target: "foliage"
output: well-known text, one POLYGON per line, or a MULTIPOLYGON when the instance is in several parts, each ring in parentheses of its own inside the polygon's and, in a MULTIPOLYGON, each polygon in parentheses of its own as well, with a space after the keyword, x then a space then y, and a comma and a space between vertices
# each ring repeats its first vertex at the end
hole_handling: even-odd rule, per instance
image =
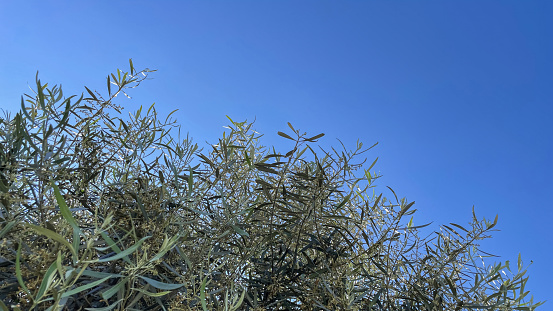
POLYGON ((251 123, 233 121, 221 139, 204 152, 188 138, 180 139, 180 128, 170 117, 159 119, 154 106, 136 111, 124 119, 114 98, 144 81, 151 70, 135 71, 131 60, 129 72, 118 71, 107 78, 107 99, 86 87, 87 95, 64 97, 61 87, 44 85, 36 78, 36 93, 22 98, 22 110, 13 117, 7 115, 1 120, 0 177, 0 309, 29 310, 461 310, 471 309, 502 310, 532 310, 540 304, 525 300, 526 271, 520 259, 512 271, 508 262, 484 266, 482 259, 488 255, 479 249, 477 242, 488 237, 497 221, 478 220, 475 214, 467 227, 456 224, 445 225, 426 239, 413 223, 413 203, 400 198, 390 189, 393 200, 375 192, 376 173, 358 159, 365 151, 360 143, 352 150, 314 151, 313 144, 324 134, 308 137, 288 123, 291 134, 277 133, 294 144, 290 151, 282 153, 263 146, 251 123))

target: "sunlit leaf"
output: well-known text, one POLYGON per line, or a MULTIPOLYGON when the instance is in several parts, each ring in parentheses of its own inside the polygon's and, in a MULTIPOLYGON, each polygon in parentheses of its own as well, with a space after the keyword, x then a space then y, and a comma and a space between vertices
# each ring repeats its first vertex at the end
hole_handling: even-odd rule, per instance
POLYGON ((51 239, 64 245, 69 249, 76 259, 77 255, 76 251, 73 247, 67 240, 57 233, 45 228, 44 228, 34 225, 26 223, 24 225, 30 228, 38 233, 46 236, 51 239))
POLYGON ((202 308, 205 311, 207 311, 207 308, 206 293, 205 294, 207 278, 206 276, 202 281, 201 285, 200 286, 200 300, 202 308))
POLYGON ((57 270, 56 262, 53 262, 48 269, 44 275, 40 286, 37 292, 35 299, 35 301, 40 301, 46 291, 50 286, 57 271, 56 268, 57 270))
POLYGON ((164 296, 172 292, 172 291, 153 292, 150 292, 146 290, 138 288, 132 288, 132 290, 140 292, 148 296, 153 297, 159 297, 164 296))
MULTIPOLYGON (((122 287, 127 284, 128 280, 127 278, 124 278, 115 285, 109 288, 101 294, 102 298, 106 300, 110 299, 111 297, 121 290, 125 288, 122 287)), ((110 277, 107 277, 106 280, 110 277)))
POLYGON ((136 251, 142 244, 146 239, 150 238, 150 236, 146 236, 141 239, 136 243, 132 246, 128 248, 113 256, 105 258, 93 260, 89 262, 107 262, 120 259, 125 257, 136 251))
POLYGON ((61 297, 69 297, 81 292, 95 287, 107 281, 110 277, 105 277, 105 278, 92 282, 86 284, 73 289, 63 293, 61 297))
POLYGON ((158 281, 152 279, 144 276, 140 276, 140 278, 144 280, 150 285, 156 288, 163 290, 174 290, 179 288, 183 286, 183 284, 165 283, 158 281))
MULTIPOLYGON (((112 248, 118 254, 122 252, 122 250, 117 246, 116 242, 107 235, 107 233, 102 231, 100 234, 104 240, 108 243, 108 247, 112 248)), ((123 258, 127 263, 132 264, 132 263, 128 257, 126 256, 123 257, 123 258)))
POLYGON ((13 226, 15 226, 17 222, 15 220, 7 223, 0 231, 0 238, 1 238, 10 231, 13 226))

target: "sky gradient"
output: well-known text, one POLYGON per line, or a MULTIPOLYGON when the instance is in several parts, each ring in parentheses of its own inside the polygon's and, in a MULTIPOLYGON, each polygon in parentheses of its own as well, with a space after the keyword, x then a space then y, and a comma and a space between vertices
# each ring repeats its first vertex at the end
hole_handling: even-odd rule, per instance
POLYGON ((265 135, 265 143, 287 152, 288 143, 275 132, 288 130, 286 121, 311 134, 327 133, 320 145, 339 146, 338 138, 353 149, 358 138, 367 146, 380 142, 368 155, 369 163, 379 156, 376 168, 383 176, 377 183, 383 193, 389 185, 400 196, 416 202, 415 224, 434 221, 434 227, 452 222, 463 225, 471 221, 471 209, 474 204, 478 216, 492 219, 499 213, 498 231, 483 249, 501 256, 497 261, 516 261, 519 251, 526 265, 532 260, 527 287, 537 300, 550 300, 542 309, 550 309, 553 249, 551 194, 553 187, 553 1, 506 1, 210 1, 0 1, 0 109, 18 112, 21 94, 28 92, 38 69, 42 82, 63 85, 65 95, 81 93, 84 85, 105 93, 105 77, 118 68, 128 69, 128 59, 132 57, 135 67, 157 69, 151 79, 129 93, 134 99, 118 101, 129 111, 155 103, 160 116, 179 108, 175 115, 184 130, 202 146, 217 140, 227 122, 226 114, 236 121, 256 120, 255 128, 265 135))

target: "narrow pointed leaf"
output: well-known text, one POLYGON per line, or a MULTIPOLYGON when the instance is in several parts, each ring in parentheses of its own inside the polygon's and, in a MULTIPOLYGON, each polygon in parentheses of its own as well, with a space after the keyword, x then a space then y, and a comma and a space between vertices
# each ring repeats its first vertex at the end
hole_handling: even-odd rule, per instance
POLYGON ((1 238, 10 231, 12 227, 16 224, 16 222, 15 220, 7 223, 1 231, 0 229, 0 238, 1 238))
MULTIPOLYGON (((105 232, 102 232, 100 233, 103 238, 108 244, 108 246, 112 249, 117 253, 121 253, 122 251, 117 245, 115 241, 108 236, 105 232)), ((125 256, 123 258, 127 263, 132 264, 132 263, 129 258, 125 256)))
POLYGON ((207 275, 203 280, 200 287, 200 299, 203 311, 207 311, 207 306, 205 288, 206 290, 207 275))
POLYGON ((31 295, 30 292, 25 284, 23 280, 20 266, 21 264, 21 244, 19 244, 18 247, 16 255, 16 262, 15 266, 16 272, 16 277, 20 286, 27 294, 31 295))
POLYGON ((294 140, 294 139, 285 133, 278 131, 280 132, 277 132, 278 135, 285 138, 292 140, 294 140))
POLYGON ((96 96, 90 89, 85 86, 85 88, 94 100, 98 101, 97 97, 96 96))
POLYGON ((9 311, 8 307, 0 300, 0 309, 3 311, 9 311))
POLYGON ((121 288, 122 286, 126 284, 128 279, 126 278, 124 278, 118 283, 114 286, 108 289, 101 294, 102 298, 103 298, 106 300, 107 300, 117 293, 121 288))
POLYGON ((139 292, 145 295, 152 297, 160 297, 168 294, 172 292, 170 291, 154 292, 150 292, 146 290, 138 288, 133 288, 131 289, 139 292))
POLYGON ((71 244, 64 238, 59 234, 48 229, 44 228, 34 225, 26 223, 24 225, 32 229, 37 232, 46 236, 51 239, 60 243, 64 245, 71 251, 75 258, 76 256, 77 258, 77 254, 75 250, 71 244))
POLYGON ((374 166, 377 162, 378 161, 378 157, 377 157, 370 166, 367 170, 370 171, 374 166))
POLYGON ((55 275, 57 266, 55 261, 50 266, 49 268, 44 275, 40 286, 38 291, 36 295, 35 301, 39 301, 43 296, 51 284, 52 281, 55 275))
POLYGON ((249 237, 249 234, 245 231, 239 227, 235 225, 231 225, 231 226, 234 230, 234 231, 242 236, 249 237))
POLYGON ((143 276, 140 276, 140 278, 141 278, 147 282, 150 285, 156 288, 163 290, 172 290, 177 289, 183 286, 185 284, 165 283, 143 276))
POLYGON ((123 258, 137 250, 146 239, 150 238, 150 236, 146 236, 140 240, 132 246, 117 254, 113 256, 107 258, 99 259, 91 261, 92 262, 106 262, 116 260, 123 258))
POLYGON ((317 135, 307 139, 304 140, 308 141, 313 142, 318 139, 324 136, 325 134, 323 133, 321 133, 317 135))
POLYGON ((287 122, 287 125, 291 128, 293 132, 297 132, 296 131, 290 122, 287 122))
POLYGON ((84 285, 83 285, 63 293, 61 297, 63 298, 71 296, 81 292, 95 287, 103 283, 109 279, 111 277, 107 277, 84 285))

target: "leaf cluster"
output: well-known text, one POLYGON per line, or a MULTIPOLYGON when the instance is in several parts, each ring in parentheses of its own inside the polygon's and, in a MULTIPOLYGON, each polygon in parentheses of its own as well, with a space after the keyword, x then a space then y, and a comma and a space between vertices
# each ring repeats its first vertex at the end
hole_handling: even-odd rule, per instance
POLYGON ((146 79, 151 70, 136 71, 131 60, 129 72, 118 71, 107 77, 107 97, 86 88, 87 95, 64 97, 61 87, 42 84, 37 75, 35 93, 22 98, 21 111, 12 117, 7 114, 0 122, 0 310, 484 310, 532 310, 541 304, 527 299, 525 268, 520 258, 513 272, 508 262, 485 266, 482 259, 490 256, 479 248, 478 242, 489 237, 498 221, 478 220, 475 214, 468 225, 448 224, 424 238, 413 220, 414 203, 400 198, 390 189, 390 199, 376 192, 375 183, 379 176, 372 170, 377 160, 367 167, 362 155, 373 147, 365 149, 360 141, 354 149, 315 150, 313 144, 325 134, 310 136, 287 124, 292 134, 277 132, 291 143, 290 150, 282 153, 264 146, 252 123, 231 121, 228 130, 217 143, 201 149, 187 137, 181 139, 180 128, 170 116, 160 120, 153 104, 144 112, 142 107, 124 117, 115 99, 146 79))

